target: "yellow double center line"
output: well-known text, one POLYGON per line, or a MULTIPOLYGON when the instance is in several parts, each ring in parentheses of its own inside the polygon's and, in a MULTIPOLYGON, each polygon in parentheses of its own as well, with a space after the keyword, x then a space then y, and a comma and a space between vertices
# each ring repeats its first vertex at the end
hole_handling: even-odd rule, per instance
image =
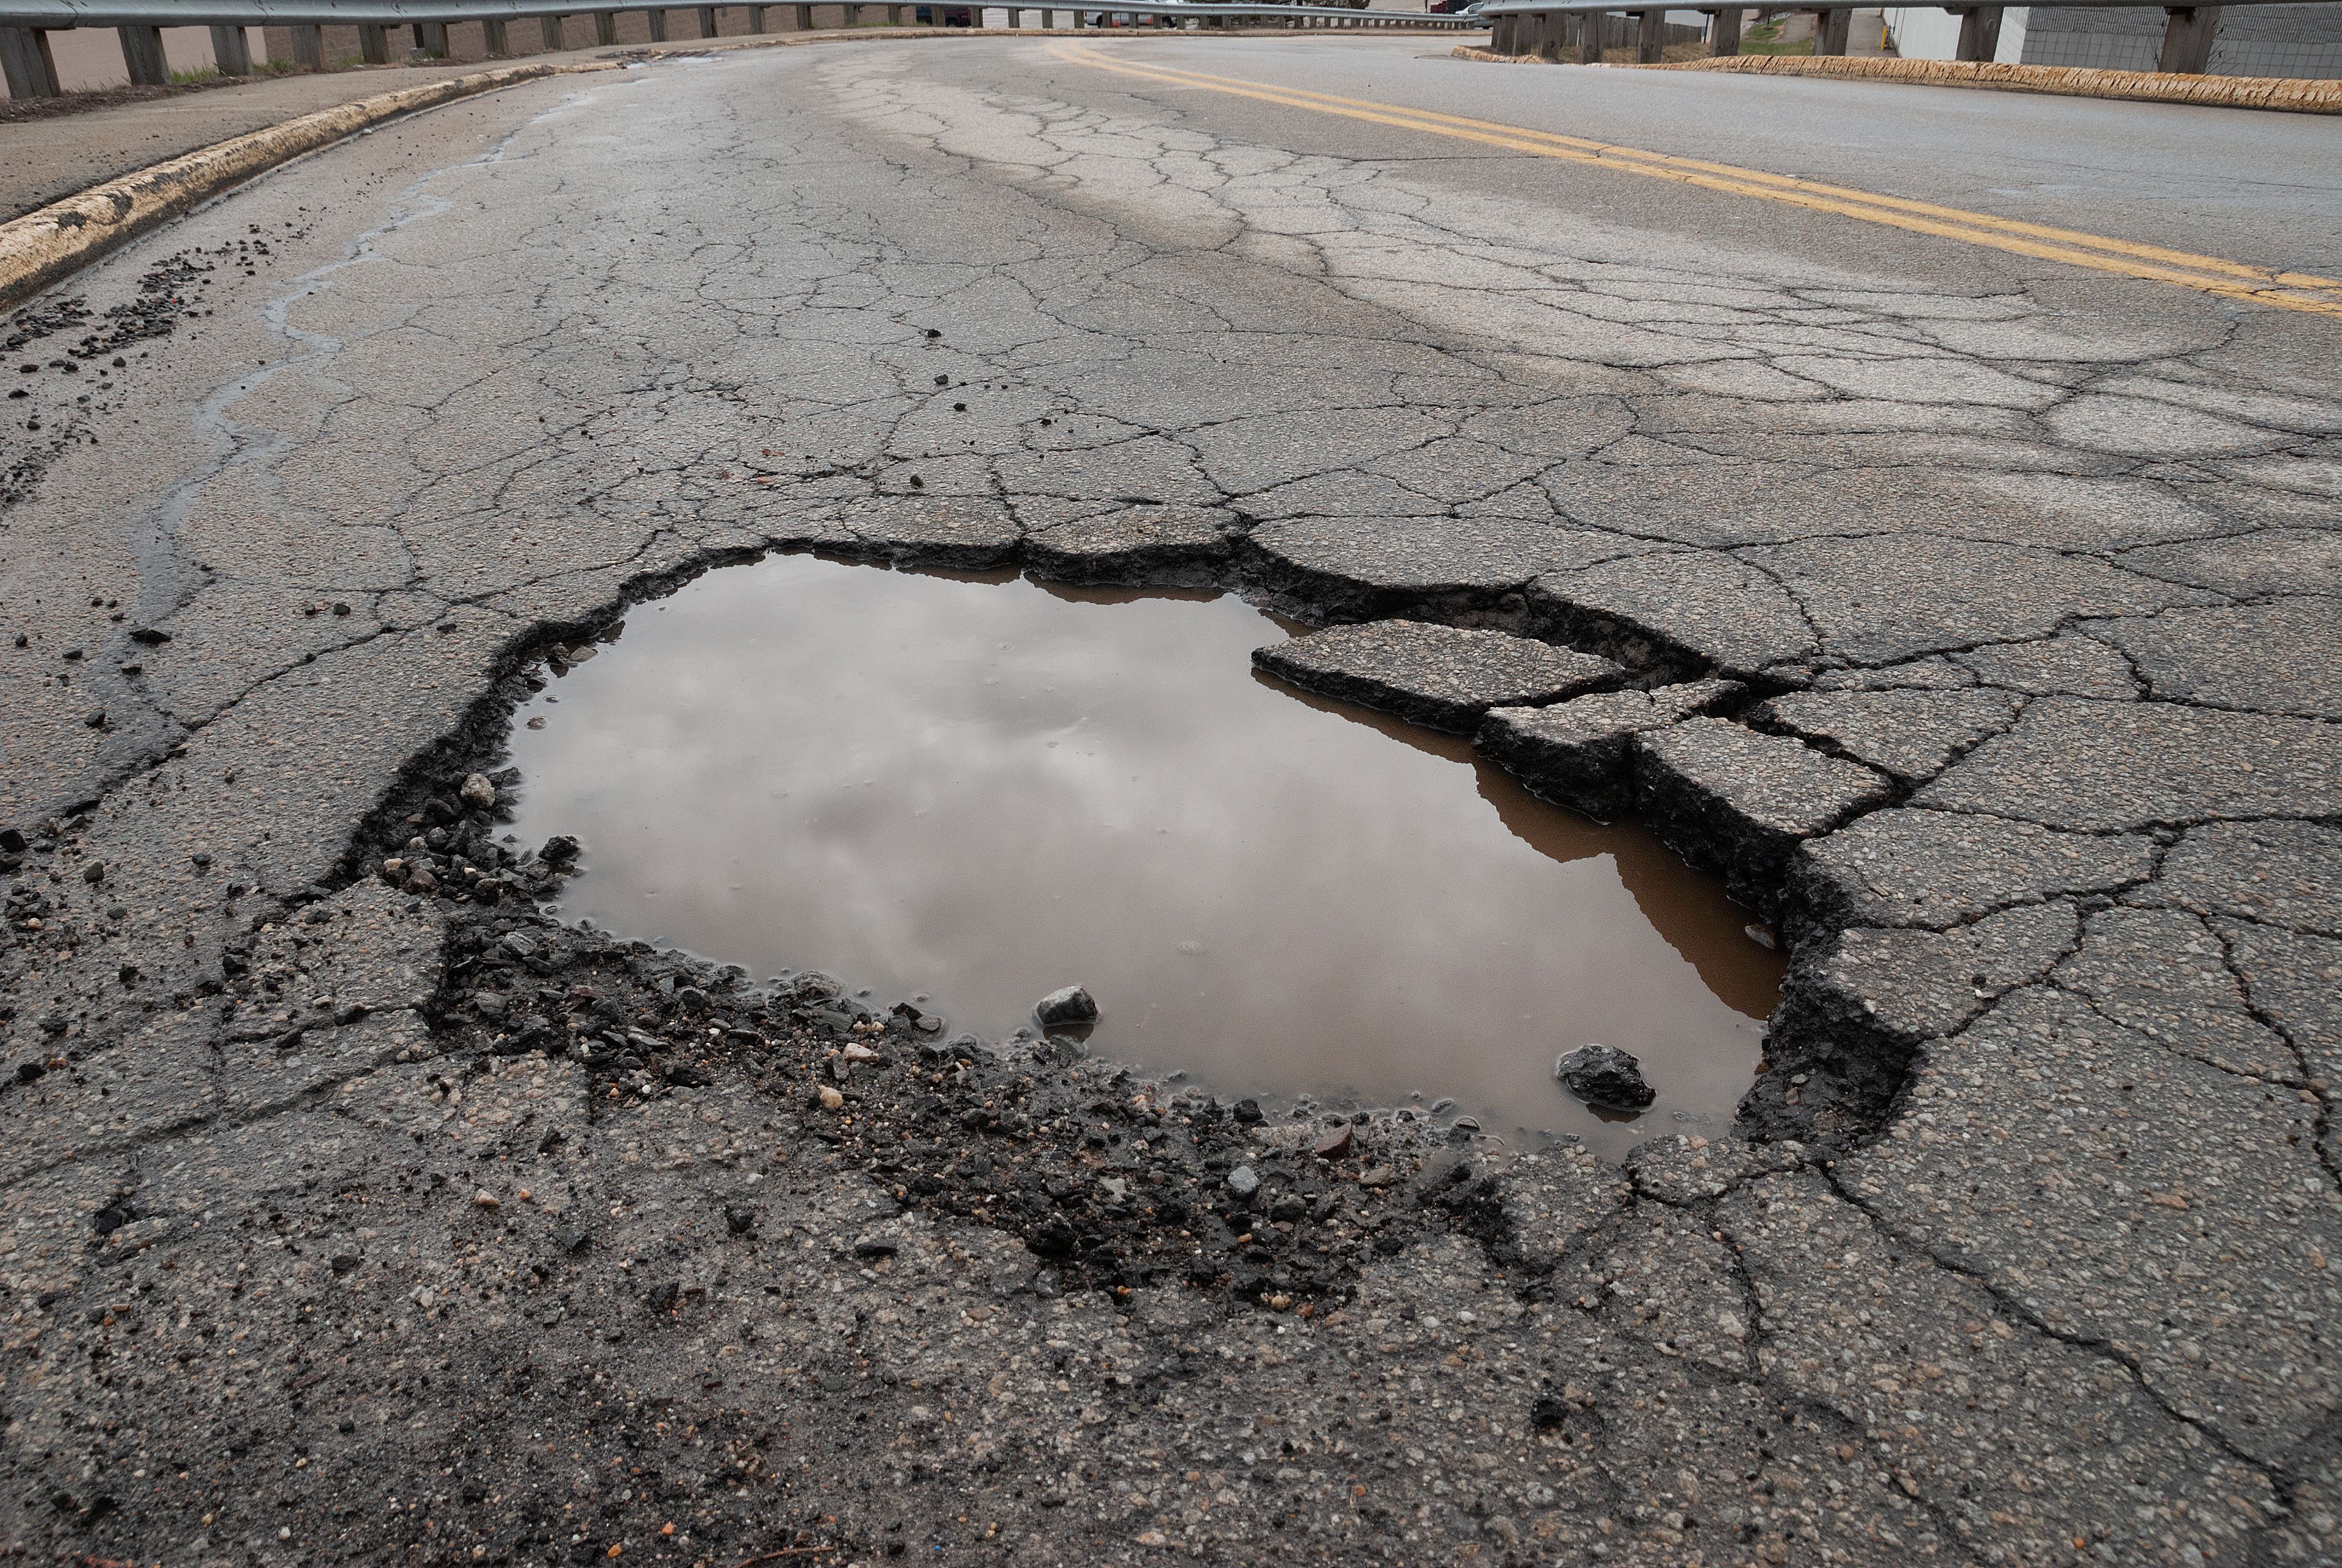
POLYGON ((1109 58, 1092 46, 1053 43, 1046 52, 1061 60, 1113 73, 1462 140, 1503 149, 1668 180, 1730 195, 1754 197, 2017 254, 2283 308, 2342 317, 2342 280, 2287 272, 1756 170, 1435 112, 1109 58))

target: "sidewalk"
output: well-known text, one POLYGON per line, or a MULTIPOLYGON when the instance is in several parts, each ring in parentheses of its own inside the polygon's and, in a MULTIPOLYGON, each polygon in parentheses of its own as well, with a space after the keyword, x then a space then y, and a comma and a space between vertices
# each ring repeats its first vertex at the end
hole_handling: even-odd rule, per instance
MULTIPOLYGON (((44 113, 22 119, 0 119, 0 223, 185 153, 313 113, 416 85, 505 65, 582 64, 647 53, 683 54, 863 36, 924 35, 930 29, 822 28, 804 32, 784 25, 761 35, 729 34, 715 39, 675 37, 658 45, 649 42, 641 13, 622 15, 619 45, 519 53, 492 60, 482 56, 476 24, 450 28, 451 58, 255 77, 241 83, 202 85, 84 110, 44 113)), ((775 6, 771 13, 777 22, 788 17, 791 7, 775 6)))
MULTIPOLYGON (((246 84, 181 92, 85 112, 0 124, 0 222, 107 181, 187 152, 314 112, 435 80, 476 74, 477 63, 435 61, 428 63, 255 79, 246 84)), ((525 63, 581 61, 613 51, 593 50, 527 57, 525 63)))

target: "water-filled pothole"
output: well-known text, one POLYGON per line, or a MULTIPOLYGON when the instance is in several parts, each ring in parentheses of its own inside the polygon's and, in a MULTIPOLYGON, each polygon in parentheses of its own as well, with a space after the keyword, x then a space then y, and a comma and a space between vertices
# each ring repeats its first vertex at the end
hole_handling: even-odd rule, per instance
POLYGON ((1492 1132, 1569 1132, 1612 1154, 1661 1130, 1723 1131, 1750 1080, 1782 965, 1743 934, 1746 915, 1635 825, 1597 826, 1533 798, 1457 741, 1279 685, 1253 672, 1250 652, 1289 630, 1234 594, 1066 588, 1017 578, 911 573, 794 554, 712 574, 631 615, 623 640, 527 704, 513 746, 526 785, 517 830, 532 843, 563 832, 586 843, 589 871, 566 890, 564 915, 770 974, 816 967, 886 1000, 928 994, 955 1028, 1005 1037, 1046 991, 1079 982, 1104 1005, 1092 1051, 1234 1095, 1311 1094, 1380 1105, 1452 1098, 1492 1132), (1632 1126, 1606 1122, 1572 1100, 1551 1075, 1557 1053, 1593 1040, 1636 1052, 1659 1098, 1632 1126))

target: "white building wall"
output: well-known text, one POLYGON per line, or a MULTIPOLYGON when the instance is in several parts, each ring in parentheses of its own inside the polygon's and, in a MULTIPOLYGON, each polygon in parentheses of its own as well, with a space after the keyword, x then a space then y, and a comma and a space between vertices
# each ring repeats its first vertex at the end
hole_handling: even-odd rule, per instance
MULTIPOLYGON (((2157 67, 2167 18, 2162 6, 2096 8, 2037 6, 2011 7, 2005 12, 1995 59, 2003 63, 2148 71, 2157 67)), ((2327 4, 2229 6, 2220 14, 2207 72, 2244 76, 2342 78, 2342 5, 2327 4)), ((1884 11, 1889 35, 1903 58, 1956 59, 1960 18, 1934 7, 1895 7, 1884 11)))
MULTIPOLYGON (((1961 18, 1937 7, 1888 7, 1884 12, 1887 33, 1898 55, 1903 58, 1951 60, 1957 58, 1961 18)), ((2015 64, 2022 59, 2027 34, 2027 7, 2011 7, 2004 11, 1995 60, 2015 64)))
MULTIPOLYGON (((2327 78, 2342 76, 2342 6, 2307 4, 2230 6, 2221 12, 2207 71, 2210 74, 2247 76, 2327 78)), ((2152 71, 2157 66, 2167 17, 2161 6, 2107 8, 2037 7, 2024 63, 2152 71)))

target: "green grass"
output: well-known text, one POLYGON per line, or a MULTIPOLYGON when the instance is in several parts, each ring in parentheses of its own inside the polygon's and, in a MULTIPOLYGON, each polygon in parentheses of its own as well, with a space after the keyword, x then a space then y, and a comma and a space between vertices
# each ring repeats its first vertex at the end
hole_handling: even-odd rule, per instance
POLYGON ((1749 28, 1745 35, 1738 52, 1743 55, 1811 55, 1814 51, 1814 42, 1810 38, 1787 43, 1780 42, 1779 35, 1785 25, 1785 18, 1772 18, 1749 28))

